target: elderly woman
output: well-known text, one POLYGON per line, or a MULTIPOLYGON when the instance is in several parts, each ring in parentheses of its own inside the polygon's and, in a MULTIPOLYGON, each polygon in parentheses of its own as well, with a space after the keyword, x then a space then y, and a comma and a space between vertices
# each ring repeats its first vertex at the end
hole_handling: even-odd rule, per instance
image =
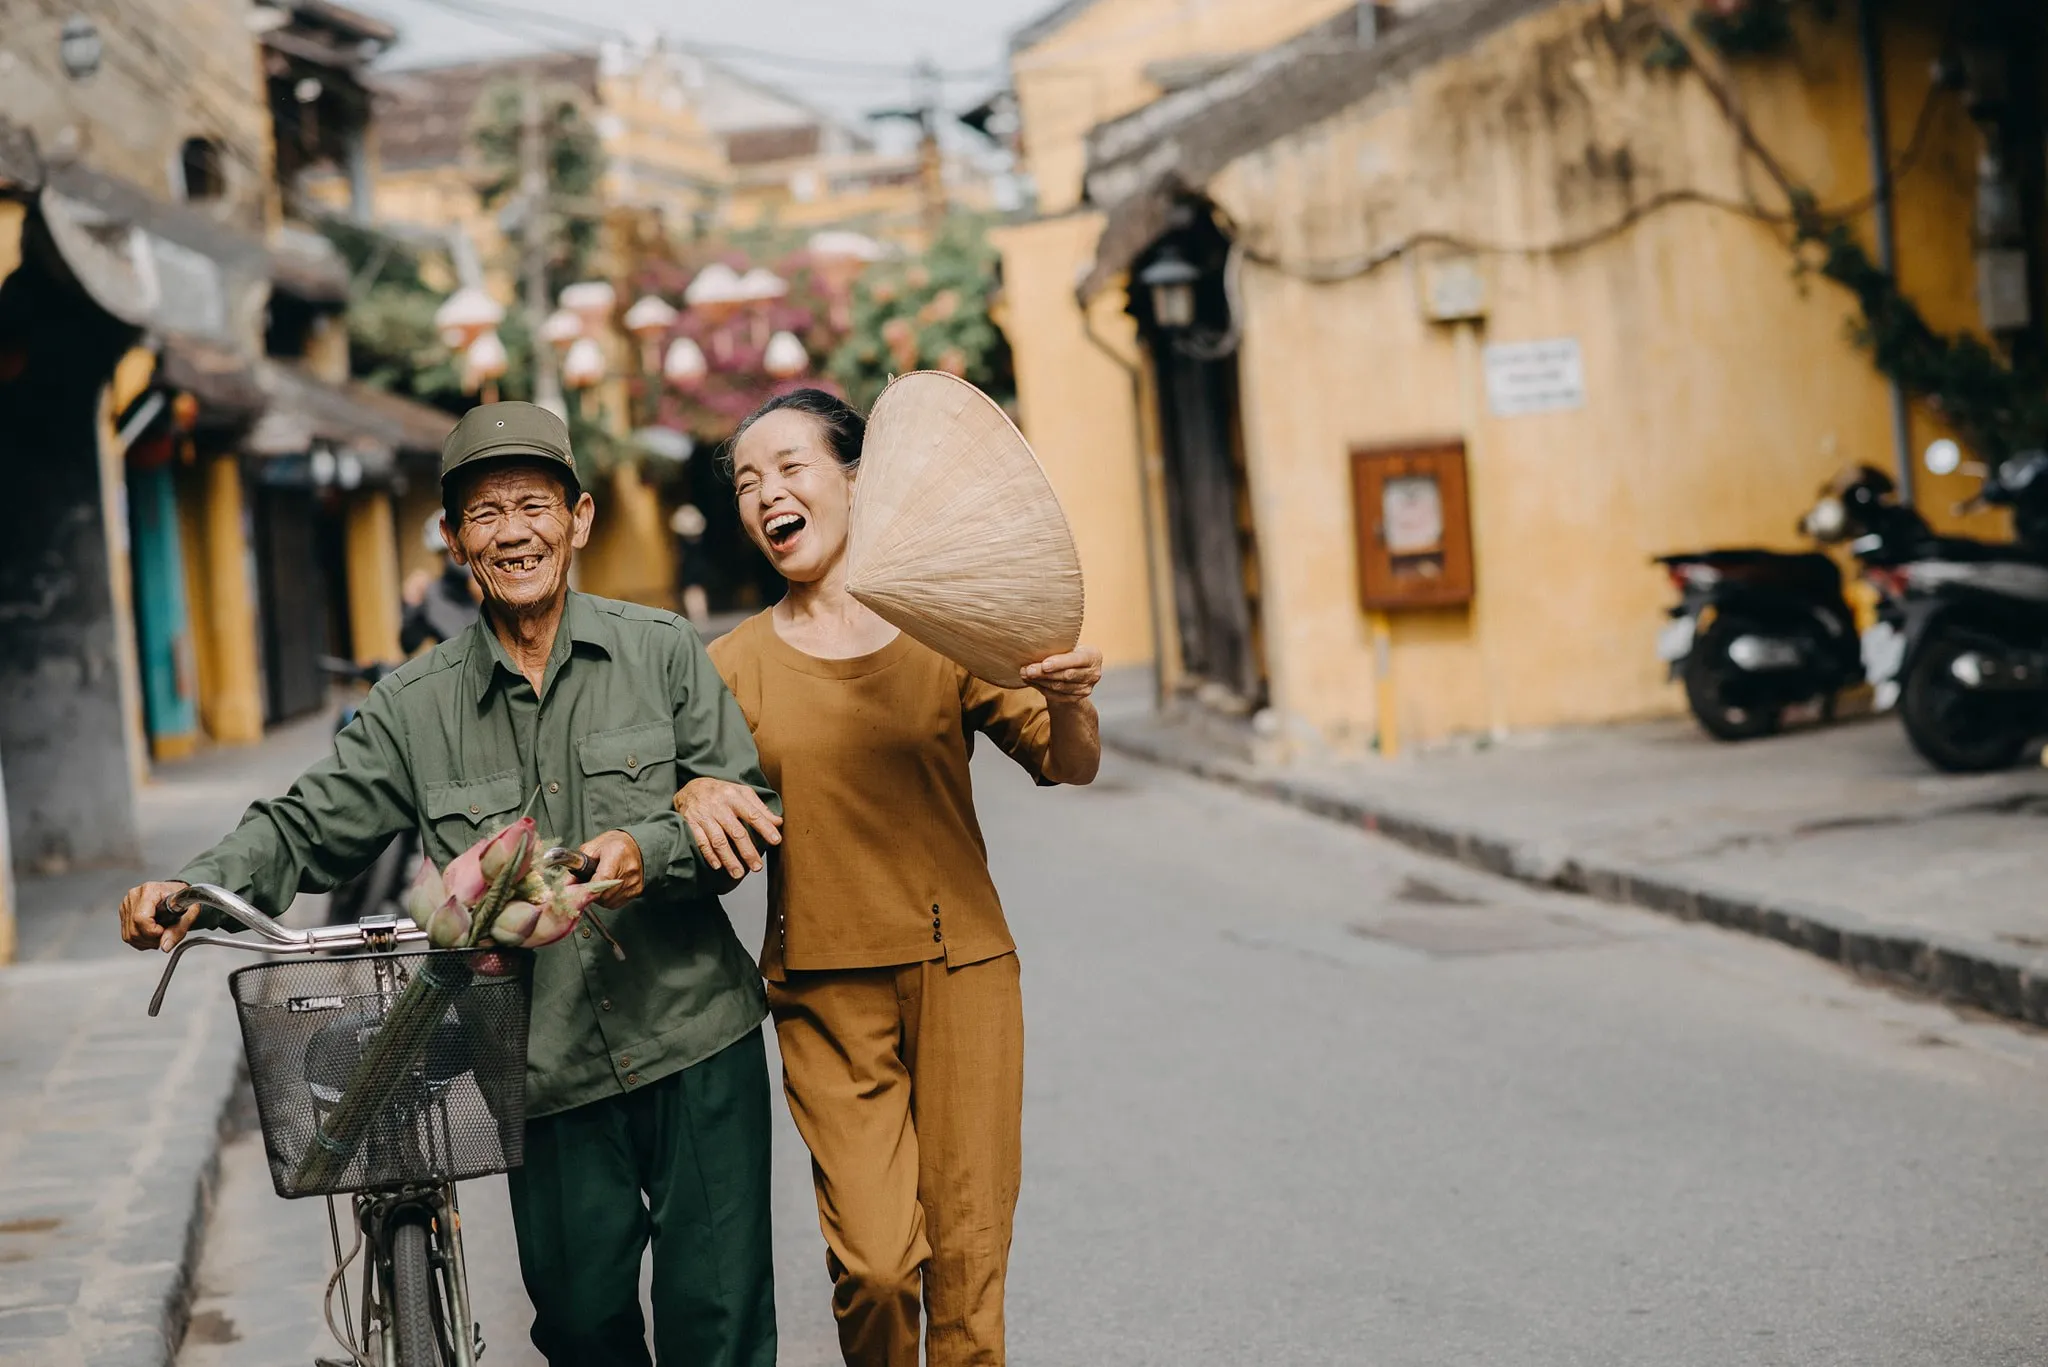
POLYGON ((998 690, 900 632, 846 592, 847 533, 865 425, 854 408, 818 390, 779 396, 743 423, 727 452, 743 526, 788 583, 783 599, 711 646, 714 663, 739 702, 785 810, 779 822, 745 786, 698 779, 675 802, 705 856, 736 874, 769 861, 769 915, 762 957, 792 1115, 809 1148, 844 1360, 865 1367, 918 1367, 922 1304, 929 1367, 1004 1362, 1003 1291, 1020 1170, 1023 1037, 1018 960, 991 877, 972 798, 968 763, 975 732, 984 734, 1042 784, 1091 782, 1100 762, 1097 716, 1088 696, 1101 676, 1101 654, 1086 646, 1025 668, 1029 689, 998 690))

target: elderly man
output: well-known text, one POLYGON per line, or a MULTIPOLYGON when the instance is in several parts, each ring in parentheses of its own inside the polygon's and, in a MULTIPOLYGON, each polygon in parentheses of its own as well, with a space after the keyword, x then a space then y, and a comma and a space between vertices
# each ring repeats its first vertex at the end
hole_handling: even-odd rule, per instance
POLYGON ((500 403, 471 410, 444 445, 441 475, 447 542, 484 590, 481 620, 377 684, 328 757, 310 768, 284 797, 253 804, 237 830, 170 880, 133 888, 121 904, 123 937, 138 948, 171 947, 196 919, 161 930, 153 919, 160 902, 186 881, 220 884, 275 912, 299 890, 328 888, 359 870, 396 830, 416 826, 426 855, 442 865, 536 798, 542 832, 580 845, 619 886, 606 899, 623 960, 588 928, 536 954, 525 1165, 509 1178, 521 1266, 536 1315, 532 1340, 555 1367, 648 1363, 638 1289, 642 1253, 652 1236, 656 1358, 663 1364, 771 1367, 776 1355, 769 1220, 769 1115, 761 982, 715 899, 733 878, 702 859, 669 801, 686 781, 711 776, 739 786, 746 802, 773 805, 746 723, 691 628, 672 614, 572 593, 568 573, 594 519, 561 420, 532 404, 500 403))

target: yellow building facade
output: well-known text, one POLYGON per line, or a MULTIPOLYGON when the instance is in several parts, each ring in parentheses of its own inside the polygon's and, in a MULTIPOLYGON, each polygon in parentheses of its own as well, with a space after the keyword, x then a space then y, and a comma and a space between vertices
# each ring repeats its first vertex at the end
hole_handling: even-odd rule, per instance
MULTIPOLYGON (((1496 4, 1499 21, 1456 39, 1426 37, 1404 53, 1397 25, 1381 67, 1361 53, 1345 94, 1227 155, 1167 163, 1182 192, 1210 203, 1236 246, 1236 425, 1255 551, 1257 625, 1269 704, 1288 733, 1342 750, 1673 712, 1683 704, 1650 648, 1671 592, 1652 555, 1722 545, 1796 546, 1793 523, 1831 472, 1852 460, 1890 468, 1896 459, 1886 383, 1849 333, 1855 302, 1830 282, 1798 273, 1787 227, 1725 206, 1784 208, 1700 75, 1645 62, 1656 36, 1644 4, 1496 4), (1369 615, 1361 607, 1351 451, 1450 440, 1464 444, 1476 590, 1467 606, 1369 615), (1544 411, 1522 411, 1500 393, 1516 343, 1568 342, 1580 363, 1581 393, 1544 411), (1448 311, 1431 290, 1451 272, 1466 300, 1448 311)), ((1979 134, 1953 95, 1929 91, 1941 7, 1890 6, 1880 35, 1888 122, 1901 142, 1927 109, 1921 145, 1898 185, 1900 283, 1937 329, 1975 326, 1970 224, 1979 134)), ((1827 23, 1802 19, 1790 52, 1724 65, 1699 53, 1782 165, 1824 205, 1853 205, 1872 187, 1856 29, 1849 13, 1827 23)), ((1005 256, 1027 230, 1041 288, 1080 265, 1101 289, 1088 308, 1121 307, 1153 183, 1117 204, 1118 177, 1146 155, 1144 138, 1097 130, 1090 186, 1109 209, 1107 234, 1077 214, 1060 242, 1048 224, 1013 232, 1005 256)), ((1032 398, 1095 380, 1096 359, 1069 360, 1083 313, 1072 301, 1012 320, 1027 424, 1041 447, 1124 451, 1137 423, 1117 412, 1088 427, 1032 398)), ((1974 531, 1948 513, 1973 483, 1920 476, 1919 504, 1941 526, 1974 531)), ((1207 127, 1175 126, 1181 145, 1230 146, 1227 100, 1207 127)), ((1091 611, 1109 595, 1137 603, 1147 588, 1091 573, 1091 611)), ((1916 452, 1943 429, 1916 405, 1910 441, 1916 452)), ((1071 459, 1063 493, 1101 476, 1071 459)))
POLYGON ((1139 398, 1141 355, 1120 301, 1100 300, 1084 313, 1073 305, 1073 287, 1093 263, 1102 217, 1081 203, 1090 129, 1160 98, 1179 74, 1262 50, 1349 6, 1348 0, 1223 0, 1196 6, 1180 0, 1096 0, 1062 5, 1017 35, 1010 60, 1020 125, 1020 162, 1035 190, 1037 216, 992 234, 1002 257, 1007 335, 1014 352, 1020 420, 1072 520, 1088 586, 1087 637, 1113 665, 1144 664, 1166 651, 1171 672, 1172 633, 1155 629, 1172 612, 1163 553, 1157 451, 1142 438, 1148 405, 1139 398))

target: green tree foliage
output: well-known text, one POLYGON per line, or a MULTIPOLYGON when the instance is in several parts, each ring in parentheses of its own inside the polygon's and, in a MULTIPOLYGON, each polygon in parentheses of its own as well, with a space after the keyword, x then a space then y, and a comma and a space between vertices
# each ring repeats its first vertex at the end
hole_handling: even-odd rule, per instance
POLYGON ((377 387, 452 410, 466 406, 458 366, 440 340, 432 319, 442 297, 423 280, 422 249, 380 229, 332 218, 320 226, 347 262, 353 283, 347 316, 352 370, 357 377, 377 387))
MULTIPOLYGON (((569 87, 548 87, 541 92, 551 208, 548 238, 551 249, 548 265, 550 293, 583 277, 599 243, 602 222, 595 199, 605 167, 602 146, 581 93, 569 87)), ((522 86, 516 81, 493 84, 482 94, 472 115, 470 138, 483 166, 478 196, 487 209, 499 210, 513 204, 519 192, 522 86)))
POLYGON ((990 313, 1000 293, 999 257, 987 236, 987 220, 958 213, 947 220, 938 237, 924 254, 901 262, 884 262, 869 269, 854 287, 850 332, 829 360, 829 372, 855 404, 869 407, 892 376, 918 369, 944 369, 963 376, 1003 403, 1013 398, 1014 382, 1009 344, 990 313))

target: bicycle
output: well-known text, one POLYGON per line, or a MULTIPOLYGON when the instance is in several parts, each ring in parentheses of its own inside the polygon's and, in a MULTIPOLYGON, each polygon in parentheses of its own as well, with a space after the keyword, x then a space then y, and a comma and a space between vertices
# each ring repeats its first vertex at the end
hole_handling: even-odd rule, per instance
MULTIPOLYGON (((325 1197, 334 1263, 322 1303, 326 1327, 349 1358, 317 1360, 316 1367, 476 1367, 486 1342, 471 1313, 456 1183, 511 1170, 524 1160, 526 1034, 531 1001, 531 953, 520 949, 431 949, 425 931, 389 912, 374 912, 352 923, 291 930, 225 888, 198 883, 173 894, 157 911, 159 924, 173 924, 195 905, 210 908, 254 933, 246 936, 194 930, 174 946, 148 1009, 156 1017, 184 951, 199 943, 282 957, 238 969, 229 975, 274 1188, 281 1198, 325 1197), (375 1107, 351 1144, 338 1144, 327 1130, 359 1061, 399 995, 423 972, 451 999, 385 1102, 375 1107), (364 1248, 359 1318, 350 1303, 347 1273, 364 1248), (350 1196, 354 1240, 345 1253, 336 1197, 350 1196), (315 1177, 307 1155, 315 1144, 328 1149, 315 1177)), ((595 862, 575 850, 553 849, 541 857, 587 880, 595 862)))

